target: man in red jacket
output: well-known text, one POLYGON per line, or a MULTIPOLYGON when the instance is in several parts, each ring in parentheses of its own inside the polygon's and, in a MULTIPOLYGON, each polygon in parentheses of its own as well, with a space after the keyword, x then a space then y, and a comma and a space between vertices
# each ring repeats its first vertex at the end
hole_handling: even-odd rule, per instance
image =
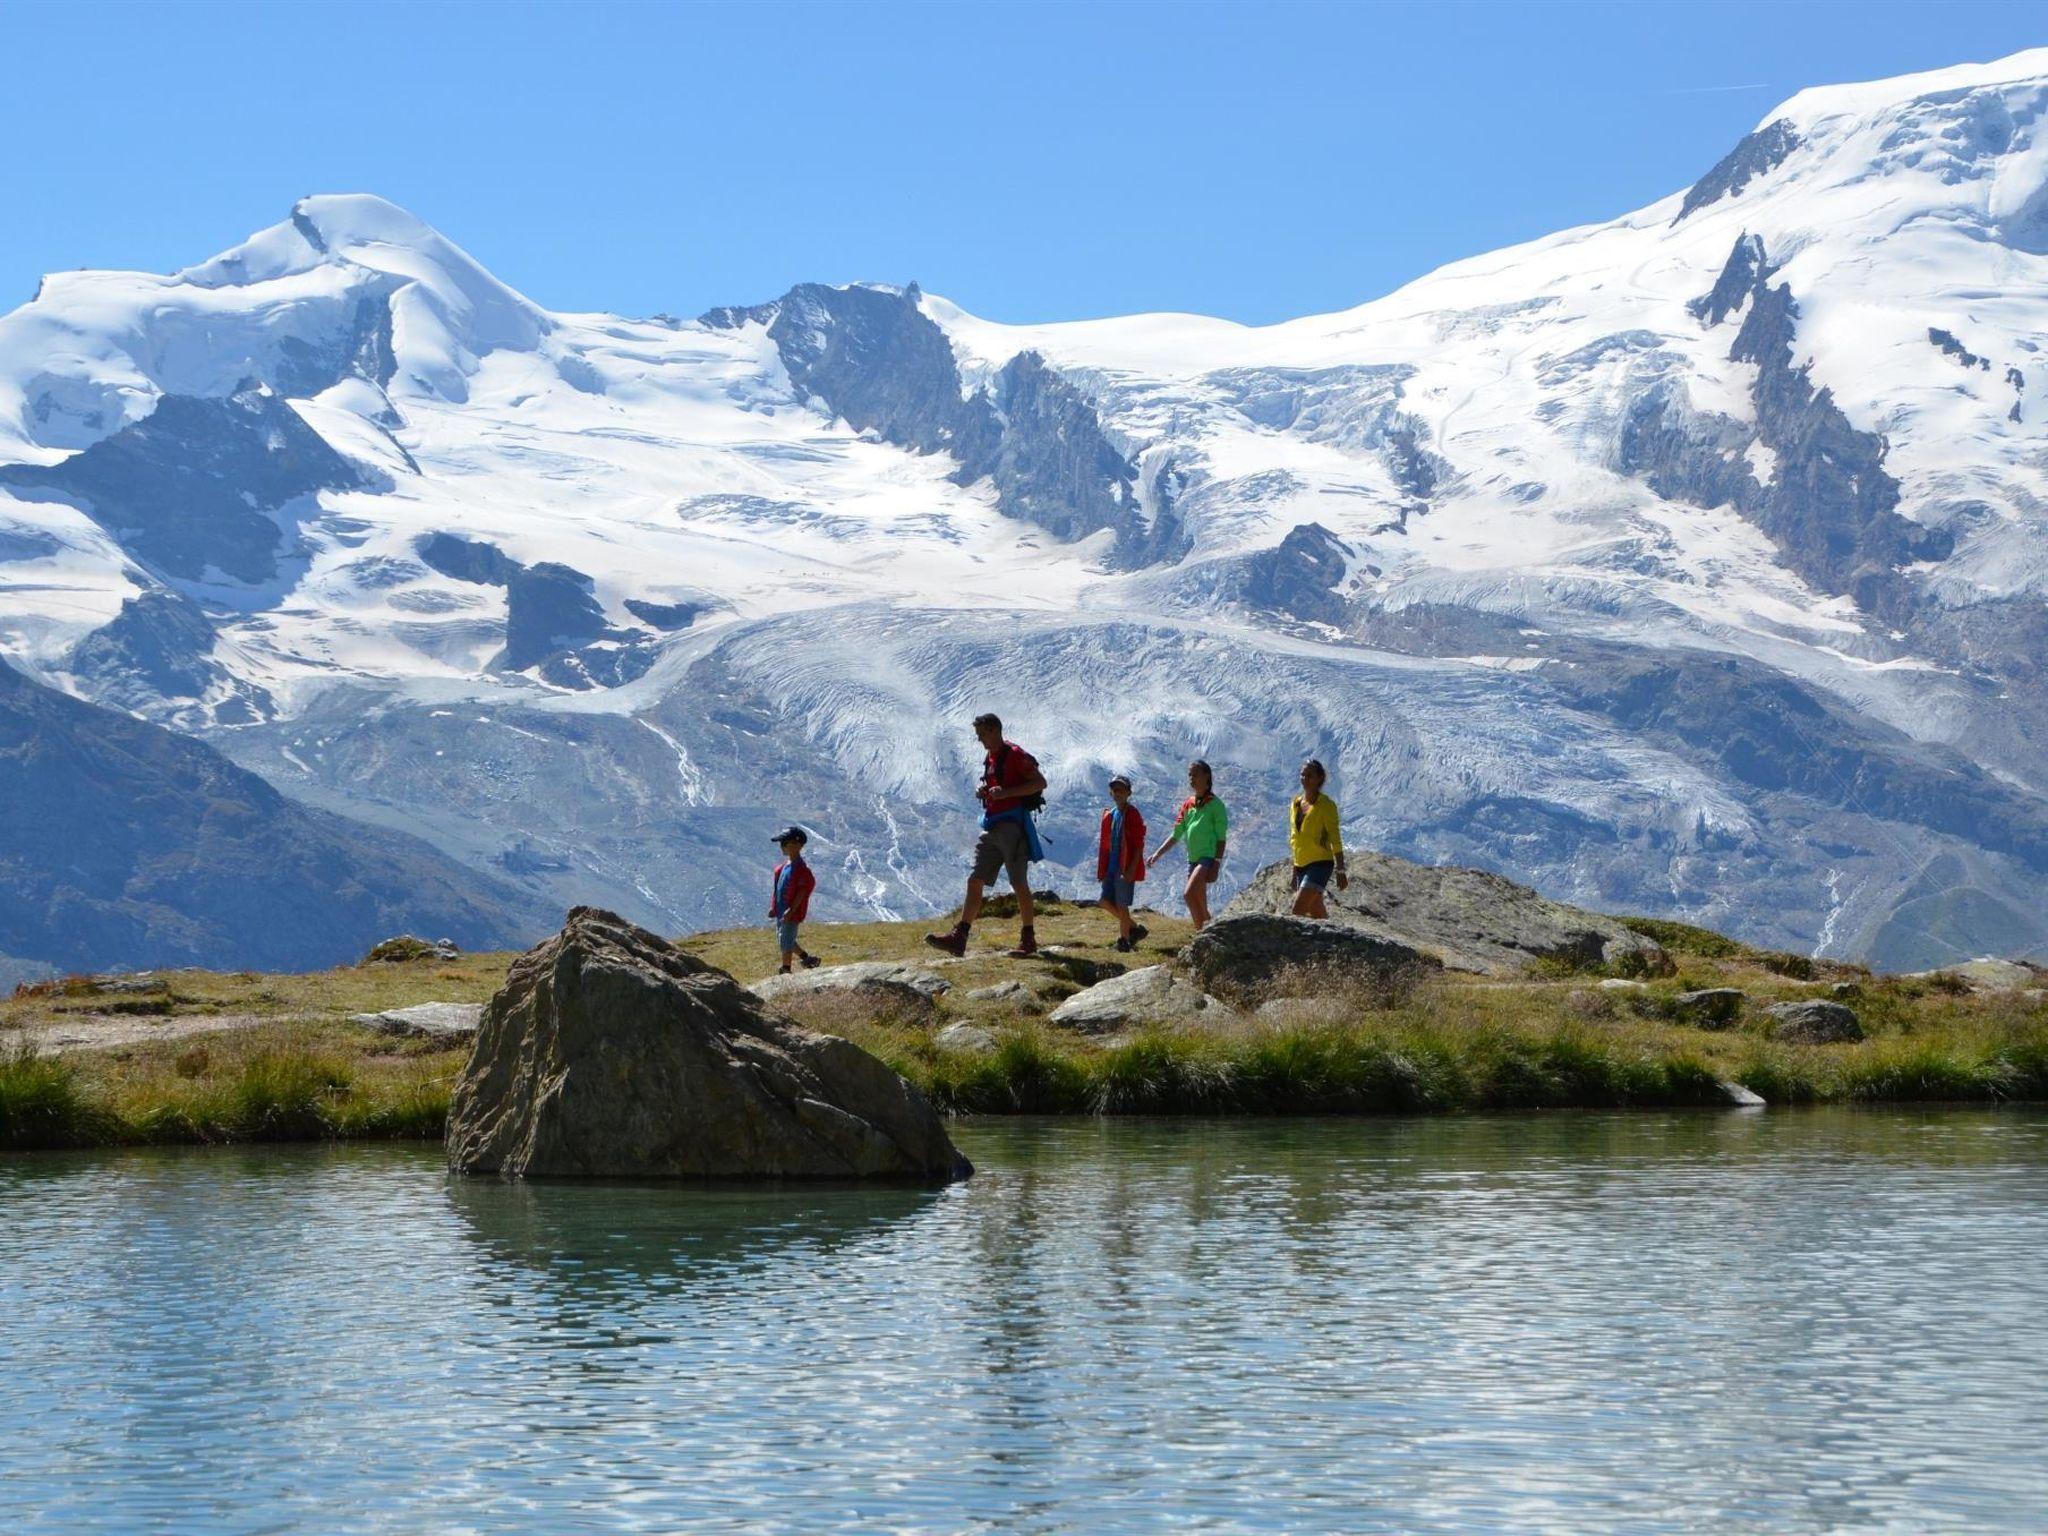
POLYGON ((985 752, 981 781, 976 793, 982 805, 981 829, 960 918, 949 932, 926 934, 926 943, 956 957, 965 953, 969 932, 981 908, 986 888, 1006 871, 1018 901, 1021 932, 1019 945, 1008 953, 1021 959, 1036 954, 1033 901, 1029 881, 1029 864, 1044 856, 1031 816, 1042 803, 1047 784, 1032 754, 1004 739, 1001 720, 991 713, 976 717, 972 725, 985 752))
POLYGON ((774 872, 768 917, 776 924, 783 973, 791 973, 794 962, 800 960, 805 968, 814 968, 820 963, 818 957, 803 950, 798 939, 799 926, 807 916, 809 898, 815 888, 815 877, 802 855, 807 842, 807 833, 800 827, 793 826, 778 835, 776 840, 785 860, 774 872))
POLYGON ((1117 919, 1120 935, 1114 947, 1119 952, 1130 953, 1147 934, 1145 927, 1133 923, 1132 911, 1137 883, 1145 879, 1145 821, 1131 799, 1132 786, 1128 779, 1120 775, 1108 781, 1112 805, 1102 815, 1098 854, 1098 879, 1101 883, 1099 904, 1117 919))

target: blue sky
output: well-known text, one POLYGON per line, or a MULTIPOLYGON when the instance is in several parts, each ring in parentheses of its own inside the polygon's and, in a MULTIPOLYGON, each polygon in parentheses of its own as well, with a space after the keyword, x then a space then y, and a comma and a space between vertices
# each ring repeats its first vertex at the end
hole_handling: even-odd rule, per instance
POLYGON ((98 3, 0 3, 0 125, 8 215, 0 223, 0 306, 26 299, 43 270, 85 266, 166 270, 198 260, 277 220, 307 191, 374 191, 406 205, 548 307, 693 314, 716 303, 761 301, 799 280, 918 280, 983 315, 1016 321, 1178 308, 1261 322, 1358 304, 1446 261, 1625 211, 1688 184, 1775 104, 1802 86, 1927 69, 2048 43, 2048 4, 1647 4, 978 4, 694 5, 98 3))

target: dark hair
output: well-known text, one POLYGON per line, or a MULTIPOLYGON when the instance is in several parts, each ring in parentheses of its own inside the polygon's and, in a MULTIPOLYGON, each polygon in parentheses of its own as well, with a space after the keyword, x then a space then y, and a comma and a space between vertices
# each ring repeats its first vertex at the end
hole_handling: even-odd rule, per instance
POLYGON ((1303 763, 1302 771, 1306 772, 1313 769, 1319 781, 1327 782, 1327 771, 1319 759, 1312 758, 1303 763))
POLYGON ((975 717, 972 722, 973 727, 978 731, 984 728, 992 728, 1000 733, 1002 729, 1002 722, 998 716, 992 713, 985 713, 975 717))
POLYGON ((1196 759, 1189 763, 1189 772, 1199 771, 1206 780, 1213 786, 1214 775, 1211 766, 1206 760, 1196 759))

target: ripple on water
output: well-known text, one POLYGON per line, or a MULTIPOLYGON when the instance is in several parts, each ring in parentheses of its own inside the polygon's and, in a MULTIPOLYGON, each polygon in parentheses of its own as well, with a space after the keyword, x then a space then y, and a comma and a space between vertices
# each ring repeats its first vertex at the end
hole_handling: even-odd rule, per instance
POLYGON ((256 1532, 903 1528, 1073 1530, 1200 1523, 1223 1529, 2040 1529, 2047 1504, 2048 1344, 2037 1319, 2048 1276, 2048 1115, 1830 1112, 1282 1122, 982 1122, 961 1131, 981 1174, 952 1190, 737 1191, 450 1180, 429 1148, 280 1149, 0 1158, 0 1501, 15 1532, 146 1528, 256 1532))

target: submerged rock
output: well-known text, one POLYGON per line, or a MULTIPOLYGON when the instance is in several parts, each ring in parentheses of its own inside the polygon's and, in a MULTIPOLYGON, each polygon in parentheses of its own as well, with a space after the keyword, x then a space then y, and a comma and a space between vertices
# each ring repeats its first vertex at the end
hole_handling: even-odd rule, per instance
POLYGON ((458 1171, 501 1174, 820 1179, 893 1178, 942 1183, 971 1173, 930 1103, 907 1081, 851 1042, 801 1028, 774 1013, 727 974, 607 911, 579 906, 557 935, 522 956, 484 1012, 475 1048, 454 1089, 446 1141, 449 1164, 458 1171))
MULTIPOLYGON (((1483 870, 1425 865, 1365 850, 1348 855, 1349 887, 1326 893, 1330 920, 1434 954, 1450 969, 1500 975, 1515 973, 1542 959, 1590 968, 1608 967, 1645 974, 1668 974, 1674 967, 1659 945, 1613 918, 1549 900, 1532 889, 1483 870)), ((1224 910, 1223 917, 1279 912, 1291 902, 1290 866, 1283 862, 1264 867, 1224 910)))
POLYGON ((1764 1011, 1772 1020, 1772 1035, 1775 1039, 1799 1043, 1835 1043, 1861 1041, 1866 1036, 1855 1011, 1842 1004, 1821 999, 1806 999, 1772 1005, 1764 1011))
POLYGON ((1112 1034, 1131 1027, 1174 1025, 1195 1022, 1210 1024, 1233 1021, 1238 1017, 1232 1009, 1165 965, 1141 968, 1104 980, 1066 1000, 1048 1016, 1051 1024, 1089 1034, 1112 1034))
POLYGON ((384 1034, 421 1039, 430 1039, 455 1044, 471 1040, 476 1036, 484 1004, 471 1003, 429 1002, 380 1012, 353 1015, 353 1020, 384 1034))
POLYGON ((1442 970, 1442 961, 1414 946, 1341 923, 1265 913, 1249 912, 1220 918, 1203 929, 1180 954, 1180 963, 1207 991, 1238 996, 1292 986, 1295 992, 1319 992, 1354 981, 1379 982, 1411 979, 1419 973, 1442 970))

